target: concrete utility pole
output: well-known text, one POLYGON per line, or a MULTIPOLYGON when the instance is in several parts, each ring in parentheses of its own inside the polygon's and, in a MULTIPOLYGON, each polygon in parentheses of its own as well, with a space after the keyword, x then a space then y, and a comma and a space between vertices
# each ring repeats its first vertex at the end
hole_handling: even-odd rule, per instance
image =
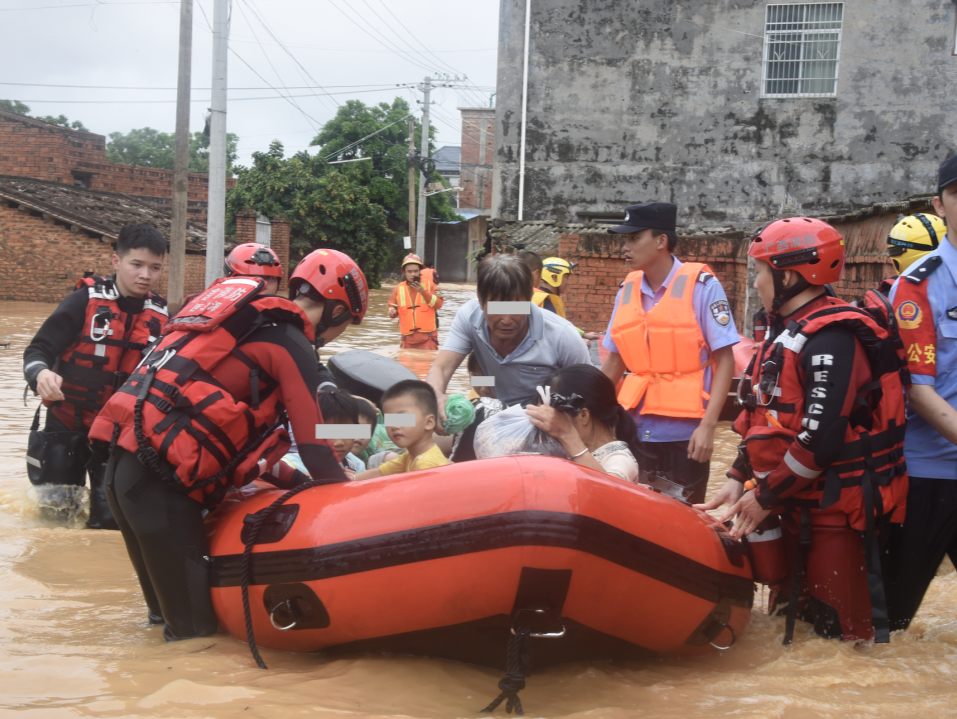
MULTIPOLYGON (((428 180, 424 172, 420 171, 420 178, 418 216, 416 231, 416 254, 424 260, 425 256, 425 236, 427 199, 425 194, 428 180)), ((430 105, 431 77, 426 77, 422 86, 424 94, 422 128, 420 147, 421 162, 426 163, 430 156, 429 149, 430 121, 429 117, 430 105)))
POLYGON ((415 154, 414 139, 414 119, 410 116, 408 120, 409 136, 408 142, 409 146, 408 180, 409 188, 408 192, 409 202, 409 208, 408 212, 409 220, 409 236, 414 237, 416 233, 415 229, 416 225, 415 174, 415 166, 413 160, 415 154))
POLYGON ((177 100, 172 209, 172 223, 170 241, 168 303, 171 316, 180 309, 184 301, 185 246, 188 200, 189 124, 191 69, 191 50, 193 11, 193 0, 181 0, 180 19, 177 100))
POLYGON ((229 27, 228 0, 215 0, 213 20, 212 101, 210 124, 207 239, 205 280, 207 286, 223 275, 225 218, 226 168, 227 59, 229 27))

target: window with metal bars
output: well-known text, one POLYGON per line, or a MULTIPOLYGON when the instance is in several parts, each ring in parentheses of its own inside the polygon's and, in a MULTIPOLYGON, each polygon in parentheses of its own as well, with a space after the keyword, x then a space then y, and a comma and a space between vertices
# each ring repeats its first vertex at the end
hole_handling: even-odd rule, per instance
POLYGON ((844 3, 797 3, 767 5, 762 86, 762 97, 773 98, 816 97, 832 97, 836 96, 844 3))

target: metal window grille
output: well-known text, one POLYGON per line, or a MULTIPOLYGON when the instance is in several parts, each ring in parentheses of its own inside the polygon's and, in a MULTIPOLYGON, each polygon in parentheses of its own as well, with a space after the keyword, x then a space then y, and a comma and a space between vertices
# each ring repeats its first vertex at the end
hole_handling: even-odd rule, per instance
POLYGON ((268 217, 261 214, 257 214, 256 223, 256 243, 268 247, 271 245, 271 223, 268 217))
POLYGON ((836 95, 844 3, 803 3, 767 5, 762 88, 764 97, 775 98, 816 97, 832 97, 836 95))

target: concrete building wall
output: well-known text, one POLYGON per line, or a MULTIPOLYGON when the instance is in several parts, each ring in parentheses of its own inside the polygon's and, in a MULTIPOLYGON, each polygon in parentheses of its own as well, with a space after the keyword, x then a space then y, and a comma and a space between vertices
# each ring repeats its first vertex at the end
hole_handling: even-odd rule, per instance
MULTIPOLYGON (((628 203, 652 199, 671 200, 679 205, 679 225, 686 227, 740 226, 782 215, 839 212, 932 191, 938 164, 957 149, 951 120, 957 108, 957 57, 953 56, 956 7, 952 0, 849 0, 843 3, 843 21, 836 98, 761 98, 766 3, 755 0, 532 0, 524 219, 577 221, 579 212, 621 211, 628 203)), ((495 214, 508 218, 517 214, 525 0, 501 0, 496 117, 495 214)))

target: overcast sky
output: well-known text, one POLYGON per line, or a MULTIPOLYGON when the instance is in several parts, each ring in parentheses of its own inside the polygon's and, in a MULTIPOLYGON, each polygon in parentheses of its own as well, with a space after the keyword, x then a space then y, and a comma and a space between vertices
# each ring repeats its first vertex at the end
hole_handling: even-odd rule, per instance
MULTIPOLYGON (((414 90, 404 87, 441 72, 468 76, 467 90, 443 89, 433 92, 433 124, 439 132, 439 145, 460 145, 461 127, 457 106, 488 106, 495 84, 497 49, 498 0, 233 0, 228 77, 229 86, 228 131, 240 135, 239 164, 248 164, 253 151, 266 149, 272 139, 280 139, 289 154, 306 147, 323 123, 335 115, 337 104, 355 98, 369 104, 402 96, 411 103, 414 90), (291 101, 280 98, 270 85, 282 94, 296 96, 291 101)), ((61 115, 83 122, 89 130, 103 135, 147 126, 171 133, 175 127, 179 1, 173 0, 0 0, 0 98, 24 101, 35 115, 61 115), (84 85, 151 89, 79 88, 84 85)), ((191 129, 201 131, 210 97, 212 0, 194 0, 191 129)))

